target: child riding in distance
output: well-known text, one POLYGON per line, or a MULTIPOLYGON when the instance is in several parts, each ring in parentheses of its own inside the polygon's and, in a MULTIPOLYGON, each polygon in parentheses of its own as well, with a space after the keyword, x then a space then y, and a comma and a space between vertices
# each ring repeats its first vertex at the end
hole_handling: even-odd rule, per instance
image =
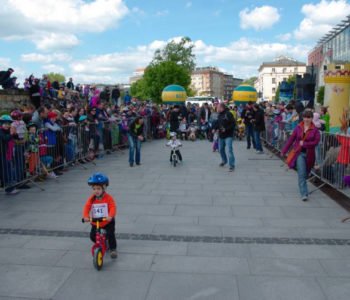
MULTIPOLYGON (((180 162, 182 162, 182 156, 179 149, 182 145, 182 143, 178 140, 175 132, 171 132, 170 135, 170 139, 168 143, 165 145, 168 147, 172 147, 170 148, 175 149, 175 152, 180 162)), ((170 162, 172 162, 172 153, 170 153, 170 162)))
MULTIPOLYGON (((110 251, 110 255, 113 259, 117 258, 117 244, 115 236, 115 218, 117 211, 116 204, 112 196, 105 191, 107 186, 109 185, 109 181, 108 177, 101 173, 93 173, 88 180, 88 185, 92 187, 93 193, 88 199, 84 207, 83 212, 83 218, 85 222, 89 222, 92 220, 89 218, 105 218, 106 221, 100 221, 100 227, 105 229, 107 233, 106 237, 108 241, 110 251)), ((96 222, 91 222, 92 228, 91 226, 90 237, 91 241, 95 243, 96 241, 96 222)))

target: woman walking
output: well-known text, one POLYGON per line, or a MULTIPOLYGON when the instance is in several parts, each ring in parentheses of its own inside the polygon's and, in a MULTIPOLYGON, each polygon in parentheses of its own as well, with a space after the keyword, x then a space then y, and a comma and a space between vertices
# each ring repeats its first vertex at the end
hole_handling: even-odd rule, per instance
POLYGON ((303 121, 299 123, 288 140, 282 151, 283 157, 289 151, 287 159, 287 163, 290 168, 297 167, 298 177, 298 181, 299 189, 302 201, 308 201, 308 195, 307 178, 309 174, 315 163, 315 149, 318 144, 320 140, 320 135, 319 131, 313 123, 313 114, 311 110, 306 110, 303 114, 303 121))

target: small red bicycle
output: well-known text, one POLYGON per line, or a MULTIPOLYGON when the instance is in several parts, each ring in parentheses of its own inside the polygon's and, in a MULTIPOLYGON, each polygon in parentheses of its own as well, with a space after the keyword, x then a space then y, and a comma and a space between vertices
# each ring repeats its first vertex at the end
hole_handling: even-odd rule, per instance
MULTIPOLYGON (((96 241, 93 245, 91 249, 91 251, 93 258, 93 264, 94 266, 98 271, 102 269, 103 265, 103 261, 105 253, 107 252, 109 248, 107 238, 106 240, 106 235, 107 233, 105 229, 101 228, 100 227, 100 222, 106 221, 108 219, 104 218, 90 218, 90 222, 95 222, 96 224, 96 241)), ((82 222, 85 223, 84 219, 82 219, 82 222)))

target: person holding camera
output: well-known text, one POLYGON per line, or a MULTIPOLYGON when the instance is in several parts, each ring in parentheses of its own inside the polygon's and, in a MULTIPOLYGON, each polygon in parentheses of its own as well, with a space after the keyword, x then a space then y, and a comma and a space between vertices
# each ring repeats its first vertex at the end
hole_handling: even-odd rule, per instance
POLYGON ((235 167, 235 159, 233 151, 233 137, 234 133, 235 121, 233 116, 223 102, 218 105, 218 118, 216 127, 219 133, 219 149, 222 161, 219 165, 222 167, 229 163, 229 170, 230 172, 234 171, 235 167), (227 145, 228 151, 228 160, 227 157, 225 149, 227 145))

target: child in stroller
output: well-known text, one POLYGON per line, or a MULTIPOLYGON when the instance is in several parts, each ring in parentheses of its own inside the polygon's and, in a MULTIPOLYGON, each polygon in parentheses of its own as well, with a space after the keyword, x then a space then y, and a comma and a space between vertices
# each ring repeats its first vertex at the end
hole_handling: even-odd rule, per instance
POLYGON ((179 129, 180 139, 183 140, 187 140, 187 131, 188 133, 187 127, 187 123, 186 118, 183 118, 181 121, 180 126, 179 124, 179 129))
POLYGON ((196 125, 197 121, 195 119, 194 122, 190 125, 188 130, 189 134, 188 137, 191 141, 195 141, 197 137, 197 123, 196 125))

